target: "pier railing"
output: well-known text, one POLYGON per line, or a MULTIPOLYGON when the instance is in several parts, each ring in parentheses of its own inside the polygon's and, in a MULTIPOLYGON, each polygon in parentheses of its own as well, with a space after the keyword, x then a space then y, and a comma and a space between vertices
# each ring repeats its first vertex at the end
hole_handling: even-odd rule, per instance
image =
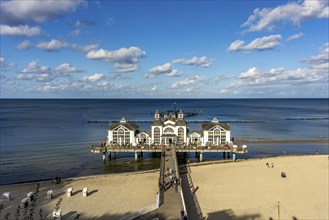
MULTIPOLYGON (((243 146, 238 145, 214 144, 209 144, 205 146, 198 145, 194 144, 175 144, 175 148, 177 152, 225 152, 242 153, 246 153, 248 152, 248 148, 243 145, 243 146)), ((131 144, 119 145, 121 144, 113 144, 103 145, 99 144, 101 145, 95 145, 91 146, 90 150, 94 153, 117 152, 162 152, 162 149, 165 148, 163 145, 153 145, 155 144, 149 145, 140 145, 134 146, 131 144)))

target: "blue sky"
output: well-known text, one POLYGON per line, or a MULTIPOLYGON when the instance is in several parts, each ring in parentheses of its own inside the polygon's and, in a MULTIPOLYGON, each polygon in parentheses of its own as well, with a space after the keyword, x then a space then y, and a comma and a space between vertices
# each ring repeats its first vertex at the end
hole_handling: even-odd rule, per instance
POLYGON ((1 22, 0 26, 1 42, 1 98, 316 98, 328 98, 329 53, 328 32, 329 5, 328 1, 192 1, 128 1, 42 0, 38 1, 12 0, 1 2, 1 22))

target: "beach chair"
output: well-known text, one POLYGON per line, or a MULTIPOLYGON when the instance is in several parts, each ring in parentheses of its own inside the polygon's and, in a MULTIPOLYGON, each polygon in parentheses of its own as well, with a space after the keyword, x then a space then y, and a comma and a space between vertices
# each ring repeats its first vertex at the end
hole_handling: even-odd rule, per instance
POLYGON ((9 192, 4 192, 2 195, 2 200, 5 201, 10 201, 11 199, 11 193, 9 192))
POLYGON ((54 211, 53 214, 53 219, 56 220, 61 220, 62 216, 62 210, 56 210, 58 211, 54 211))
POLYGON ((28 205, 29 198, 25 198, 21 200, 20 207, 22 208, 26 208, 28 205))
POLYGON ((49 199, 49 200, 53 198, 52 194, 52 190, 48 190, 47 193, 47 199, 49 199))
POLYGON ((34 191, 30 192, 27 194, 27 199, 28 197, 29 202, 33 201, 34 197, 34 192, 32 192, 34 191))
POLYGON ((73 188, 71 187, 67 189, 67 197, 71 197, 73 193, 73 188))
POLYGON ((83 197, 87 197, 88 195, 88 188, 83 188, 83 197))

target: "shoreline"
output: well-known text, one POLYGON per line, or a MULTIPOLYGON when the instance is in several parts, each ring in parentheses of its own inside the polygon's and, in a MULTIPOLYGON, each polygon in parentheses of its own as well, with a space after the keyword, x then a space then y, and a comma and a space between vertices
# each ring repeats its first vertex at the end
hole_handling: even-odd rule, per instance
MULTIPOLYGON (((295 157, 316 156, 313 154, 291 154, 287 155, 273 155, 266 157, 256 157, 252 158, 242 159, 239 158, 234 161, 232 159, 220 160, 216 159, 210 160, 205 160, 201 162, 196 162, 194 161, 187 164, 191 167, 206 166, 208 165, 219 164, 238 163, 250 161, 255 161, 264 159, 269 158, 269 159, 274 158, 291 157, 295 157)), ((159 172, 159 169, 152 169, 150 170, 137 171, 125 172, 112 173, 104 174, 95 174, 83 176, 69 177, 61 179, 62 183, 67 182, 81 180, 95 179, 96 178, 114 176, 123 176, 138 175, 150 173, 154 173, 159 172)), ((53 180, 51 179, 46 179, 42 180, 36 180, 24 182, 19 182, 7 184, 0 185, 0 187, 12 186, 29 185, 39 183, 45 183, 50 182, 53 180)), ((329 158, 329 154, 318 154, 321 155, 327 155, 329 158)), ((182 164, 178 166, 181 167, 186 165, 182 164)))
POLYGON ((298 140, 299 139, 293 140, 270 140, 272 139, 256 140, 239 139, 235 139, 235 142, 243 144, 262 144, 266 145, 275 144, 328 144, 329 147, 329 140, 328 138, 324 138, 322 139, 316 139, 298 140))

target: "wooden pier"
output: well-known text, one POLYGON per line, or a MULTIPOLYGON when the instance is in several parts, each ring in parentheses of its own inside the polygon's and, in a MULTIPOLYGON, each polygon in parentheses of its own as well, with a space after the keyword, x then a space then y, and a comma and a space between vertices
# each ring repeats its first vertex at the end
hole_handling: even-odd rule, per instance
MULTIPOLYGON (((235 162, 236 158, 236 154, 243 154, 248 153, 248 149, 246 145, 241 146, 237 145, 211 145, 207 146, 189 145, 173 145, 176 152, 189 153, 196 152, 196 158, 201 162, 203 159, 203 153, 218 153, 222 152, 225 159, 226 153, 229 159, 232 153, 232 158, 235 162)), ((105 154, 109 153, 126 152, 135 153, 135 159, 136 161, 140 159, 142 153, 146 152, 150 153, 155 152, 161 152, 167 146, 163 145, 137 145, 139 146, 128 145, 108 144, 102 145, 91 146, 90 151, 93 153, 103 153, 103 161, 106 158, 105 154)))

